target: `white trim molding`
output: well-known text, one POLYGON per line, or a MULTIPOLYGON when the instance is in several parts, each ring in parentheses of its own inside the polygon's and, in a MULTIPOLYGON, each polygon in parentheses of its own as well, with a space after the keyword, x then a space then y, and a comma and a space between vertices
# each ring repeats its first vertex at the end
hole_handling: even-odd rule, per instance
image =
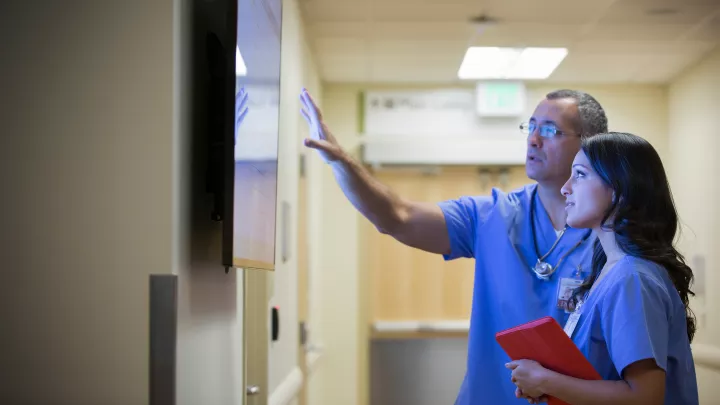
POLYGON ((272 393, 269 398, 268 405, 288 405, 292 400, 296 398, 302 388, 304 377, 302 371, 299 367, 295 367, 278 386, 272 393))
POLYGON ((442 320, 440 321, 380 321, 374 322, 374 328, 376 332, 448 332, 469 332, 469 320, 442 320))

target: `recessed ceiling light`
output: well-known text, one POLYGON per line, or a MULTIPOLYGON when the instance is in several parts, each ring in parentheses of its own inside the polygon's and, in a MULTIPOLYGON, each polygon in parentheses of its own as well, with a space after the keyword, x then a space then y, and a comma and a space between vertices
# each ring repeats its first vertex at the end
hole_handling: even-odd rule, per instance
POLYGON ((518 80, 547 79, 564 59, 568 52, 566 48, 510 48, 488 47, 469 47, 458 72, 459 79, 514 79, 518 80))
POLYGON ((247 74, 247 68, 240 52, 238 47, 236 47, 236 75, 239 76, 246 76, 247 74))

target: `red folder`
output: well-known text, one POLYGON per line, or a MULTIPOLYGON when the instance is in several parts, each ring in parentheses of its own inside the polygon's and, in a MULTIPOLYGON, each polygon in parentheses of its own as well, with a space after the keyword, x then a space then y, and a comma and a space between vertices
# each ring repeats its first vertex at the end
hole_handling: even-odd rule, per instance
MULTIPOLYGON (((554 318, 548 316, 496 333, 496 340, 512 360, 528 359, 536 361, 546 368, 565 375, 586 380, 601 380, 601 376, 568 336, 554 318)), ((568 405, 567 403, 556 398, 549 396, 548 405, 568 405)))

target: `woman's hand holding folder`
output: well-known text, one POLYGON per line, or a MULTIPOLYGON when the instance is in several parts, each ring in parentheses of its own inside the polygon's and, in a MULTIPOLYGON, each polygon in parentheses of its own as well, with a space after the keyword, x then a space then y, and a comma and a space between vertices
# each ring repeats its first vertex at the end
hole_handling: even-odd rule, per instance
POLYGON ((516 397, 527 399, 530 404, 536 404, 546 402, 547 398, 540 388, 548 370, 541 366, 538 362, 531 360, 519 360, 506 363, 506 368, 512 370, 511 380, 517 386, 516 393, 516 397))

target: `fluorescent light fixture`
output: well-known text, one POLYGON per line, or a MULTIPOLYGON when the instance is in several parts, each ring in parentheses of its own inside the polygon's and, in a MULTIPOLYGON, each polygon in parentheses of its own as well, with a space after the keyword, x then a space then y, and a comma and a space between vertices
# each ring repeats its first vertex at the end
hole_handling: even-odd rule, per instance
POLYGON ((236 47, 236 75, 239 76, 246 76, 247 74, 247 68, 240 52, 238 47, 236 47))
POLYGON ((564 59, 568 52, 566 48, 510 48, 488 47, 469 47, 458 72, 459 79, 513 79, 517 80, 542 79, 548 78, 564 59))

